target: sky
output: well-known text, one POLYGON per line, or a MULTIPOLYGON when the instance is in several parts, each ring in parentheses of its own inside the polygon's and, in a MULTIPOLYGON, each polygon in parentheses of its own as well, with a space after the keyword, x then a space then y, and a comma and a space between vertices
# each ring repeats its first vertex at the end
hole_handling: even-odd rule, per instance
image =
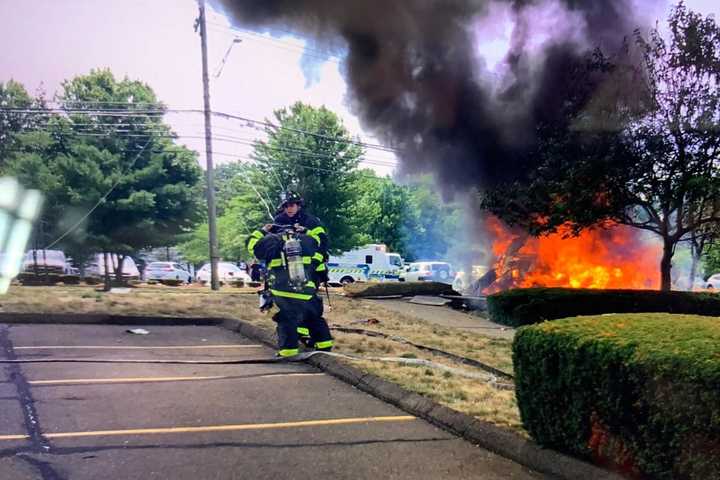
MULTIPOLYGON (((42 89, 49 98, 59 91, 62 81, 88 72, 94 68, 110 68, 118 78, 127 77, 144 81, 152 87, 161 101, 171 108, 202 109, 202 87, 200 41, 193 28, 198 12, 196 0, 0 0, 0 17, 3 21, 0 37, 0 83, 12 79, 23 83, 32 94, 42 89)), ((299 100, 317 106, 324 105, 339 114, 351 133, 370 143, 378 142, 365 132, 346 104, 346 86, 341 73, 341 59, 333 57, 319 63, 312 82, 306 77, 300 64, 306 42, 294 36, 272 37, 245 30, 234 29, 221 13, 208 8, 208 50, 211 87, 212 110, 259 120, 271 118, 273 110, 287 106, 299 100), (223 59, 232 44, 232 48, 223 65, 223 59)), ((248 158, 251 139, 262 138, 263 133, 240 122, 213 118, 215 164, 248 158)), ((176 114, 165 117, 180 136, 179 141, 200 152, 200 162, 204 165, 203 120, 202 114, 176 114)), ((509 28, 494 28, 478 38, 478 51, 492 64, 501 59, 509 37, 509 28)), ((362 166, 375 169, 379 174, 390 174, 398 160, 390 152, 369 148, 362 166)), ((716 0, 686 0, 686 5, 691 9, 720 18, 720 3, 716 0)), ((668 5, 661 5, 653 12, 647 12, 648 16, 661 19, 666 18, 668 5)), ((306 58, 314 58, 317 52, 308 47, 306 58)))

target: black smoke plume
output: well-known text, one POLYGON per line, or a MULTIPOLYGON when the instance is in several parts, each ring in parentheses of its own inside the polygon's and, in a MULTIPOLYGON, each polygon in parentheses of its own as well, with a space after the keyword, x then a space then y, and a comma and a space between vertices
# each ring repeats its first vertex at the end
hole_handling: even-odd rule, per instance
POLYGON ((613 51, 641 22, 629 0, 318 0, 215 0, 235 24, 259 30, 290 29, 301 32, 314 43, 332 48, 341 38, 346 43, 348 53, 344 69, 350 92, 351 106, 366 128, 386 144, 400 150, 403 172, 433 172, 445 191, 490 187, 502 181, 514 179, 532 166, 532 150, 535 145, 538 126, 560 122, 571 90, 573 69, 584 61, 588 51, 597 48, 613 51), (502 66, 494 72, 488 71, 477 51, 478 33, 497 20, 498 11, 512 22, 511 42, 502 66))

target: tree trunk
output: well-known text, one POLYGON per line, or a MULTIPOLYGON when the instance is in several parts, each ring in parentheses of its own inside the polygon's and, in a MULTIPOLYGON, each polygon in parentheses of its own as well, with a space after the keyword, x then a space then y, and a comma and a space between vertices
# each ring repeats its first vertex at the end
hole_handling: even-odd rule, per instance
POLYGON ((117 254, 118 264, 115 268, 115 278, 118 285, 124 285, 123 272, 124 260, 127 255, 123 255, 117 254))
POLYGON ((691 267, 689 275, 689 285, 688 289, 692 291, 694 287, 695 283, 695 279, 697 275, 697 268, 700 262, 700 259, 702 255, 703 246, 701 246, 694 238, 691 244, 691 267))
POLYGON ((663 246, 663 253, 660 266, 661 274, 661 282, 660 291, 671 291, 671 273, 672 263, 671 263, 674 252, 674 244, 668 239, 664 237, 663 246))
POLYGON ((107 252, 103 252, 104 272, 104 291, 109 292, 111 289, 111 281, 108 260, 108 254, 107 252))

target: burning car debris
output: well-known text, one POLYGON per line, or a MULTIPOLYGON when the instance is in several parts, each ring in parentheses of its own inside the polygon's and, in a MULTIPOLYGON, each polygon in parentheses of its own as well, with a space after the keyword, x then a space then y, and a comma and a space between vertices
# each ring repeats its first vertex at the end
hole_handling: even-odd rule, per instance
POLYGON ((492 268, 472 285, 472 295, 485 295, 512 288, 541 286, 545 287, 643 289, 656 289, 660 280, 657 265, 662 249, 660 243, 641 237, 635 228, 610 223, 602 228, 583 231, 579 236, 570 236, 568 231, 561 230, 554 234, 540 237, 533 237, 520 230, 513 230, 491 215, 486 222, 494 260, 492 268))

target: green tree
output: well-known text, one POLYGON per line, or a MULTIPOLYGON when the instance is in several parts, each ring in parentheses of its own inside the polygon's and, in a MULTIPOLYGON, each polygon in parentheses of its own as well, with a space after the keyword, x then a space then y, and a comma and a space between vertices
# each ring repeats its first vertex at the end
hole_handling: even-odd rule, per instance
MULTIPOLYGON (((226 186, 228 191, 234 192, 234 196, 226 201, 222 214, 218 218, 217 224, 219 255, 224 260, 230 261, 251 260, 251 256, 245 248, 245 240, 249 234, 259 226, 270 221, 268 214, 251 183, 245 179, 249 176, 257 174, 256 168, 249 165, 238 164, 235 177, 229 179, 226 186)), ((177 246, 179 250, 185 258, 195 264, 207 261, 209 248, 208 239, 208 223, 202 223, 177 246)))
MULTIPOLYGON (((592 100, 585 97, 575 105, 582 107, 569 116, 573 127, 545 141, 539 151, 540 165, 527 180, 486 193, 483 205, 510 223, 523 225, 535 234, 553 232, 562 224, 569 224, 576 231, 610 220, 655 233, 662 238, 664 248, 660 264, 662 290, 670 290, 672 258, 678 243, 692 239, 698 233, 715 231, 720 218, 720 171, 717 166, 720 155, 720 88, 720 29, 713 17, 705 17, 688 10, 681 2, 669 16, 670 38, 667 42, 656 29, 646 38, 638 31, 634 40, 643 68, 625 77, 628 83, 615 80, 615 84, 626 85, 634 80, 644 110, 639 114, 626 102, 606 102, 603 109, 593 109, 592 100), (603 129, 605 118, 613 118, 616 126, 603 129)), ((604 71, 617 73, 623 69, 616 65, 604 71)))
MULTIPOLYGON (((10 168, 25 184, 40 189, 46 196, 48 205, 43 218, 52 228, 52 234, 56 237, 69 232, 60 243, 68 248, 82 244, 86 251, 114 252, 123 257, 143 249, 172 244, 179 235, 190 230, 200 218, 202 200, 197 193, 201 172, 194 152, 173 143, 170 129, 162 121, 162 115, 136 114, 151 107, 161 113, 163 109, 151 88, 140 82, 127 80, 117 81, 109 70, 98 70, 64 83, 60 98, 68 114, 49 118, 40 129, 20 136, 22 152, 11 159, 10 168)), ((122 278, 122 271, 117 271, 118 280, 122 278)))
POLYGON ((363 151, 348 132, 337 115, 324 107, 317 108, 298 102, 291 106, 274 112, 276 126, 266 127, 267 140, 255 142, 253 155, 259 174, 252 179, 262 196, 272 202, 271 209, 277 206, 282 189, 294 189, 304 196, 307 209, 320 218, 328 230, 332 251, 342 251, 354 246, 353 234, 348 216, 355 194, 352 188, 352 172, 356 169, 363 151))
POLYGON ((392 251, 400 253, 408 261, 420 259, 442 259, 446 257, 450 244, 457 240, 461 209, 458 205, 444 203, 435 190, 431 176, 423 176, 409 180, 408 185, 399 185, 388 177, 378 177, 370 170, 362 170, 357 173, 354 188, 359 194, 351 212, 356 234, 355 240, 356 244, 371 243, 385 243, 392 251))
POLYGON ((19 112, 16 110, 24 110, 37 107, 37 102, 28 93, 23 85, 13 80, 4 83, 0 82, 0 173, 1 175, 10 156, 14 155, 14 150, 17 146, 17 135, 31 127, 34 123, 34 117, 32 113, 19 112))
POLYGON ((462 227, 462 208, 457 204, 444 202, 436 190, 432 178, 426 175, 415 179, 408 187, 409 199, 408 211, 410 218, 406 220, 405 224, 408 231, 407 238, 406 255, 408 259, 419 259, 438 260, 445 259, 452 244, 456 242, 463 236, 462 227))
POLYGON ((413 216, 409 215, 410 201, 410 193, 407 188, 396 184, 388 177, 379 177, 371 170, 366 169, 356 172, 352 188, 358 193, 349 213, 349 217, 352 221, 355 234, 352 242, 357 245, 372 243, 382 243, 387 245, 391 251, 406 255, 407 251, 408 234, 407 221, 413 216))

